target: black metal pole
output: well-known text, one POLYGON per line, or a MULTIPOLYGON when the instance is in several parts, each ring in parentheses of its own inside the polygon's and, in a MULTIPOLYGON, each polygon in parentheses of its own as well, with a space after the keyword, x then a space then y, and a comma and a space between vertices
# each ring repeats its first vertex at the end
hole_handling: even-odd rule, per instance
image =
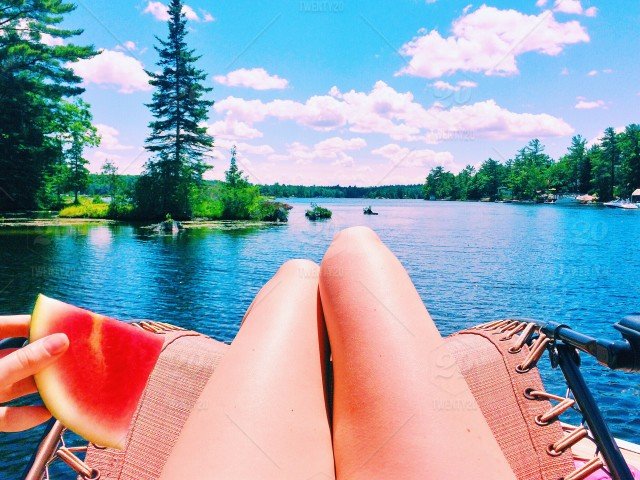
POLYGON ((574 347, 561 343, 557 344, 558 363, 564 375, 568 386, 572 392, 588 426, 591 431, 609 469, 611 475, 614 480, 634 480, 631 472, 615 441, 612 436, 592 395, 588 388, 580 371, 578 361, 578 353, 574 347))

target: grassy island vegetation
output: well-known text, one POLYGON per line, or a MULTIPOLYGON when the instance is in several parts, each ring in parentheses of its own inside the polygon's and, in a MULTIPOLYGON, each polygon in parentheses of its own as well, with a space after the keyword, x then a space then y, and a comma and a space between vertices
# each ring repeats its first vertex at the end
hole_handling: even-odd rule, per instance
POLYGON ((321 206, 315 203, 311 203, 311 208, 305 211, 305 215, 308 219, 313 220, 324 219, 328 219, 332 217, 332 212, 328 209, 321 206))
POLYGON ((109 217, 109 205, 103 201, 99 197, 94 199, 85 198, 81 198, 78 202, 63 208, 59 211, 59 216, 63 218, 81 218, 104 219, 109 217))

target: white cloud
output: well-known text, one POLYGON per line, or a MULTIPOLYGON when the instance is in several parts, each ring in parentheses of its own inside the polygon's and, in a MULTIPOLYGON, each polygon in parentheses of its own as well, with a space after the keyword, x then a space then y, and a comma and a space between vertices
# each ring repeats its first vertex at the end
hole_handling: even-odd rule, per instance
MULTIPOLYGON (((142 12, 150 14, 157 20, 162 21, 168 21, 170 18, 167 5, 159 1, 149 0, 146 7, 142 12)), ((216 19, 208 12, 204 10, 201 10, 202 17, 201 18, 191 6, 185 4, 181 12, 185 15, 186 19, 197 22, 203 21, 204 22, 211 22, 216 19)))
POLYGON ((137 46, 135 42, 130 40, 126 41, 121 45, 119 45, 115 48, 118 50, 124 50, 134 52, 137 50, 137 46))
POLYGON ((282 89, 287 88, 289 81, 276 75, 270 75, 265 69, 260 68, 247 69, 243 68, 228 73, 227 75, 219 75, 214 77, 214 81, 223 85, 235 87, 244 87, 259 90, 282 89))
POLYGON ((156 1, 149 1, 143 13, 148 13, 160 21, 169 21, 168 7, 164 4, 160 2, 156 1))
POLYGON ((439 80, 432 84, 433 87, 439 90, 452 91, 459 91, 464 88, 475 88, 478 84, 475 82, 467 80, 459 81, 454 85, 445 81, 439 80))
POLYGON ((275 150, 269 145, 258 145, 250 144, 245 142, 226 139, 220 138, 222 139, 216 139, 214 149, 214 156, 219 159, 229 158, 228 152, 230 151, 231 147, 235 146, 237 150, 238 155, 246 159, 248 155, 266 156, 275 153, 275 150))
POLYGON ((606 108, 606 103, 602 100, 597 100, 591 101, 587 100, 583 97, 578 97, 577 102, 573 108, 578 109, 584 110, 602 108, 606 108))
POLYGON ((556 0, 554 5, 553 10, 557 12, 571 14, 582 14, 583 10, 580 0, 556 0))
POLYGON ((536 6, 541 7, 547 6, 546 5, 548 0, 537 0, 536 2, 536 6))
POLYGON ((140 61, 120 51, 104 49, 99 54, 92 58, 83 60, 70 64, 76 74, 83 78, 85 84, 109 85, 118 87, 119 92, 128 94, 138 91, 148 91, 152 89, 148 82, 149 78, 140 61))
POLYGON ((367 145, 366 141, 362 138, 358 138, 344 139, 340 137, 332 137, 315 144, 314 149, 322 157, 327 157, 329 158, 339 152, 347 150, 349 151, 360 150, 366 147, 367 145))
POLYGON ((596 16, 598 11, 596 7, 588 7, 584 12, 585 15, 589 17, 594 17, 596 16))
POLYGON ((223 120, 217 121, 210 125, 208 125, 207 132, 217 140, 219 138, 242 139, 251 139, 263 137, 263 133, 244 122, 231 119, 230 117, 223 120))
POLYGON ((200 19, 198 15, 193 8, 188 5, 185 4, 182 9, 182 13, 185 15, 186 19, 193 21, 200 21, 200 19))
POLYGON ((454 156, 448 151, 439 152, 429 149, 418 149, 412 150, 394 143, 385 145, 377 149, 372 150, 371 153, 375 155, 381 156, 389 160, 391 164, 397 167, 412 167, 431 168, 439 165, 444 166, 452 166, 454 162, 454 156))
POLYGON ((41 41, 44 45, 51 46, 61 46, 65 44, 63 39, 58 37, 54 37, 51 35, 46 33, 42 33, 41 36, 41 41))
POLYGON ((282 121, 290 121, 320 131, 333 131, 344 128, 355 133, 374 133, 386 135, 395 140, 434 143, 452 140, 467 140, 473 138, 489 138, 493 139, 526 138, 570 135, 574 129, 563 120, 545 113, 516 113, 499 106, 493 99, 466 105, 456 105, 448 109, 437 103, 428 108, 416 102, 410 92, 401 93, 379 80, 370 92, 358 92, 353 90, 343 93, 334 87, 328 95, 312 96, 304 102, 289 100, 275 100, 268 102, 249 100, 231 96, 215 103, 214 110, 230 119, 252 125, 270 118, 282 121))
POLYGON ((552 11, 562 13, 578 15, 585 15, 589 17, 595 17, 597 14, 597 7, 591 7, 584 9, 582 5, 581 0, 556 0, 552 11))
POLYGON ((464 88, 474 88, 478 86, 479 85, 475 82, 467 80, 463 80, 463 81, 456 82, 458 86, 464 88))
POLYGON ((600 73, 606 74, 610 74, 613 73, 613 70, 609 68, 608 68, 598 71, 600 70, 595 69, 588 72, 587 75, 591 77, 596 76, 600 73))
POLYGON ((120 131, 112 126, 96 122, 95 126, 101 138, 100 146, 89 149, 87 153, 87 158, 90 162, 89 167, 92 172, 99 172, 106 160, 114 161, 121 173, 126 173, 135 174, 140 173, 147 156, 143 148, 136 149, 134 146, 123 144, 120 139, 120 131))
POLYGON ((99 123, 95 124, 97 131, 101 138, 100 149, 104 150, 115 151, 129 150, 134 148, 133 146, 125 145, 120 142, 119 138, 120 132, 115 128, 111 126, 99 123))
POLYGON ((242 142, 237 142, 236 146, 239 152, 248 154, 265 156, 271 154, 275 152, 273 148, 269 145, 254 145, 242 142))
POLYGON ((288 145, 285 153, 272 155, 268 158, 272 161, 280 162, 291 161, 298 165, 302 165, 309 164, 317 160, 324 161, 330 161, 331 165, 338 166, 354 166, 354 158, 345 152, 361 150, 367 146, 366 140, 359 138, 346 139, 339 137, 330 137, 311 146, 306 145, 299 142, 294 142, 288 145))
POLYGON ((487 75, 513 75, 518 73, 517 57, 530 51, 552 56, 559 55, 567 45, 590 41, 590 37, 578 21, 558 22, 550 11, 545 11, 537 15, 528 15, 512 9, 503 10, 483 5, 476 10, 463 15, 452 24, 452 36, 444 37, 436 30, 424 32, 401 47, 400 51, 402 55, 409 57, 409 65, 399 71, 396 75, 407 75, 428 78, 435 78, 461 71, 481 72, 487 75))

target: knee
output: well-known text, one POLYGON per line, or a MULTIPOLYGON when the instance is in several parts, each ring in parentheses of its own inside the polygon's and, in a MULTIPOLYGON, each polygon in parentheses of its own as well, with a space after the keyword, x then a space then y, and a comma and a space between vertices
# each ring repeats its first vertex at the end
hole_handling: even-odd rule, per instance
POLYGON ((374 241, 379 242, 380 240, 378 236, 371 228, 364 226, 354 226, 342 230, 334 236, 334 242, 347 242, 355 244, 360 244, 363 242, 367 242, 374 241))
POLYGON ((363 226, 356 226, 342 230, 336 234, 330 247, 323 258, 320 270, 320 283, 325 283, 331 279, 342 277, 354 260, 362 255, 368 255, 382 243, 377 234, 370 228, 363 226))
POLYGON ((304 278, 318 278, 319 266, 313 261, 305 259, 293 259, 285 262, 279 269, 278 274, 295 275, 304 278))

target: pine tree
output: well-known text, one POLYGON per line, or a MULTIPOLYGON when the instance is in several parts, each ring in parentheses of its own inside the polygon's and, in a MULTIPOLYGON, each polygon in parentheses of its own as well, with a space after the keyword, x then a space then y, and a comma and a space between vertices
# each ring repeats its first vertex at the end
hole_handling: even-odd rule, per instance
POLYGON ((237 166, 237 151, 234 145, 231 150, 231 156, 229 169, 225 173, 225 181, 221 186, 219 194, 219 198, 223 205, 222 218, 232 220, 242 220, 256 218, 260 219, 261 215, 259 212, 260 206, 264 203, 258 187, 250 184, 248 180, 243 173, 237 166))
POLYGON ((499 197, 501 187, 504 180, 504 166, 494 159, 488 158, 481 166, 476 175, 476 186, 477 190, 476 195, 477 199, 487 197, 493 200, 499 197))
POLYGON ((65 43, 61 45, 50 40, 64 40, 80 34, 83 30, 73 30, 58 28, 65 15, 77 8, 73 4, 60 0, 47 1, 39 0, 0 0, 0 106, 0 204, 0 210, 16 210, 36 208, 39 197, 51 198, 44 190, 44 181, 60 170, 65 140, 68 136, 69 119, 65 118, 67 111, 65 105, 71 103, 71 99, 84 91, 79 85, 82 79, 75 75, 69 64, 96 55, 94 48, 65 43))
POLYGON ((606 164, 608 168, 608 180, 607 189, 604 193, 604 197, 601 197, 601 200, 610 199, 614 198, 614 188, 616 184, 616 168, 620 162, 620 152, 617 135, 615 131, 612 127, 608 127, 605 131, 602 140, 601 138, 602 159, 606 164))
POLYGON ((640 125, 636 124, 629 124, 626 128, 621 137, 620 146, 624 179, 623 184, 623 194, 626 196, 630 195, 635 189, 640 188, 640 125))
POLYGON ((67 190, 74 192, 74 200, 77 204, 79 192, 87 187, 89 179, 89 171, 87 167, 88 161, 83 156, 83 151, 86 146, 96 146, 100 143, 96 128, 91 123, 92 118, 87 104, 80 100, 73 104, 69 104, 65 105, 67 112, 66 117, 70 119, 69 125, 67 129, 69 132, 67 142, 69 146, 64 155, 67 164, 69 168, 67 190))
POLYGON ((568 165, 567 180, 567 186, 572 193, 581 188, 581 172, 583 168, 586 168, 585 162, 586 156, 586 140, 578 134, 572 138, 572 141, 567 154, 568 165))
POLYGON ((548 176, 549 170, 553 162, 549 156, 544 153, 544 147, 538 139, 533 139, 523 148, 519 150, 515 158, 508 165, 510 170, 509 175, 509 183, 515 198, 522 199, 534 199, 548 188, 548 176))
POLYGON ((591 189, 595 191, 600 201, 607 201, 612 199, 610 190, 611 180, 610 176, 611 171, 607 161, 604 159, 603 150, 599 144, 595 144, 588 149, 587 154, 591 168, 591 189))
POLYGON ((160 57, 158 65, 162 71, 158 73, 147 72, 151 78, 150 82, 155 88, 152 101, 148 106, 155 118, 149 125, 151 132, 146 141, 146 149, 153 155, 147 163, 144 178, 139 187, 143 187, 138 196, 141 213, 148 216, 163 217, 169 213, 174 218, 184 218, 190 216, 191 210, 190 200, 193 190, 201 184, 203 175, 208 168, 203 157, 213 147, 213 139, 202 125, 208 118, 208 109, 214 104, 203 96, 212 89, 202 86, 207 75, 195 65, 199 58, 186 43, 187 29, 182 0, 171 0, 168 10, 169 17, 169 34, 166 40, 155 37, 160 45, 155 47, 160 57))
POLYGON ((424 185, 424 190, 425 199, 432 199, 430 198, 441 199, 448 198, 452 196, 454 188, 454 184, 455 178, 453 174, 447 171, 441 166, 436 166, 430 170, 424 185))
POLYGON ((243 173, 237 166, 237 150, 235 144, 231 150, 231 154, 230 165, 229 169, 225 173, 225 180, 229 186, 233 188, 246 186, 248 182, 243 173))
POLYGON ((117 191, 119 182, 118 171, 117 167, 111 159, 107 159, 101 168, 101 175, 103 176, 105 185, 107 189, 108 194, 113 202, 116 196, 117 191))

